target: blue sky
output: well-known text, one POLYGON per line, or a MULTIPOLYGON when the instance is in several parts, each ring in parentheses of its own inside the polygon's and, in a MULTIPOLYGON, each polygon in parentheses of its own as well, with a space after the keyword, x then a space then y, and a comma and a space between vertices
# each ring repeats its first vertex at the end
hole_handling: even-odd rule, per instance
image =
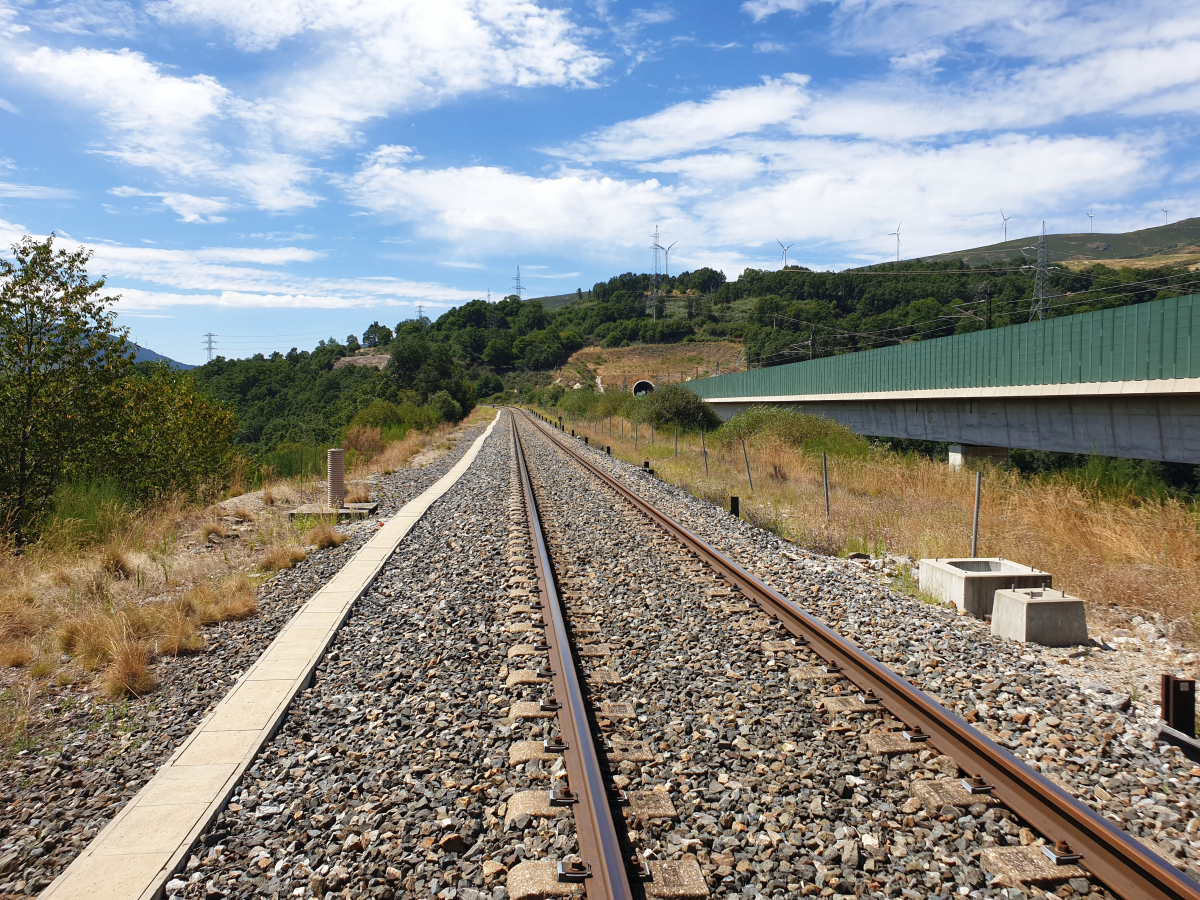
POLYGON ((1010 235, 1086 230, 1089 210, 1099 231, 1129 230, 1197 214, 1200 163, 1194 150, 1200 100, 1200 9, 1177 3, 1081 3, 1009 0, 772 0, 646 5, 600 0, 572 5, 524 0, 64 0, 55 4, 0 0, 0 242, 51 231, 95 249, 92 271, 107 276, 122 321, 140 343, 185 362, 202 362, 201 334, 212 331, 229 357, 299 346, 415 316, 418 303, 431 315, 470 298, 507 293, 518 264, 531 296, 563 293, 624 271, 650 269, 649 235, 658 225, 675 271, 711 264, 734 278, 743 268, 779 266, 778 239, 794 245, 789 257, 812 267, 843 267, 890 258, 900 221, 903 257, 958 249, 999 240, 1003 206, 1010 235))

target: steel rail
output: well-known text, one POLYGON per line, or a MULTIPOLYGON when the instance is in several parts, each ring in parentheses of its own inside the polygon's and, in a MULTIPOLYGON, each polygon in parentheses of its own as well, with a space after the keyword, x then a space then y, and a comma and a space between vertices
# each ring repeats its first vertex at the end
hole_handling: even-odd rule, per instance
POLYGON ((883 706, 912 729, 918 727, 941 752, 951 757, 968 775, 979 775, 992 787, 994 796, 1055 846, 1064 840, 1081 865, 1112 891, 1126 900, 1200 900, 1200 886, 1101 816, 979 732, 969 724, 762 581, 706 541, 652 505, 525 413, 548 439, 684 545, 780 621, 794 635, 808 641, 810 648, 829 663, 836 663, 849 680, 880 698, 883 706))
POLYGON ((589 900, 633 900, 626 864, 609 802, 608 787, 603 777, 590 727, 575 659, 571 647, 535 497, 518 430, 516 415, 511 415, 514 450, 522 488, 541 599, 555 697, 561 706, 557 711, 560 732, 566 743, 564 758, 576 827, 580 857, 590 871, 582 880, 589 900))

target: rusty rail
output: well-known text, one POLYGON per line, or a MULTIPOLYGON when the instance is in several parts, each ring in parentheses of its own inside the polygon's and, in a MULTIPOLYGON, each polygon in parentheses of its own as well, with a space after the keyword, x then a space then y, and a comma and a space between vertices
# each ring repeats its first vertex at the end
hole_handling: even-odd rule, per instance
POLYGON ((587 873, 563 873, 560 863, 560 877, 564 880, 582 880, 589 900, 632 900, 633 896, 616 825, 613 819, 606 782, 603 777, 590 727, 575 659, 571 648, 538 509, 514 414, 512 424, 514 451, 523 492, 541 599, 555 697, 560 707, 557 711, 560 733, 566 744, 564 756, 569 794, 556 800, 573 806, 580 857, 587 873))
POLYGON ((1048 779, 1027 766, 964 721, 762 581, 587 459, 585 455, 526 415, 547 438, 731 582, 769 614, 775 615, 792 634, 809 642, 810 648, 829 663, 837 663, 844 676, 864 691, 873 691, 885 707, 911 729, 920 729, 941 752, 951 757, 968 775, 978 775, 993 787, 992 794, 1056 847, 1065 841, 1071 853, 1080 855, 1077 863, 1124 900, 1200 900, 1200 886, 1048 779))

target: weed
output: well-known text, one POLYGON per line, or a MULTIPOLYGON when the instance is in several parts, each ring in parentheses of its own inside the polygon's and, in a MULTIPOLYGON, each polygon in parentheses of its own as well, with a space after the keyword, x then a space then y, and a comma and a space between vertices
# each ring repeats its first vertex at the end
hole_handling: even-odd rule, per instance
POLYGON ((240 521, 254 521, 254 515, 244 506, 240 505, 233 510, 232 515, 240 521))
POLYGON ((54 672, 58 667, 58 663, 56 659, 49 655, 44 654, 38 656, 29 667, 29 672, 30 676, 36 679, 45 678, 54 672))
POLYGON ((276 502, 276 497, 273 491, 269 486, 262 491, 262 499, 265 505, 273 507, 276 502))

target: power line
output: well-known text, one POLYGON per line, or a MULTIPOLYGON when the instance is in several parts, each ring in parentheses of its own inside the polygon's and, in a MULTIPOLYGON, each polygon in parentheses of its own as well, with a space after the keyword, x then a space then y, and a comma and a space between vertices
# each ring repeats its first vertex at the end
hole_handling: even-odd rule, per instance
POLYGON ((207 361, 210 362, 213 360, 213 355, 215 344, 216 335, 212 333, 207 333, 203 335, 205 348, 207 351, 207 361))

